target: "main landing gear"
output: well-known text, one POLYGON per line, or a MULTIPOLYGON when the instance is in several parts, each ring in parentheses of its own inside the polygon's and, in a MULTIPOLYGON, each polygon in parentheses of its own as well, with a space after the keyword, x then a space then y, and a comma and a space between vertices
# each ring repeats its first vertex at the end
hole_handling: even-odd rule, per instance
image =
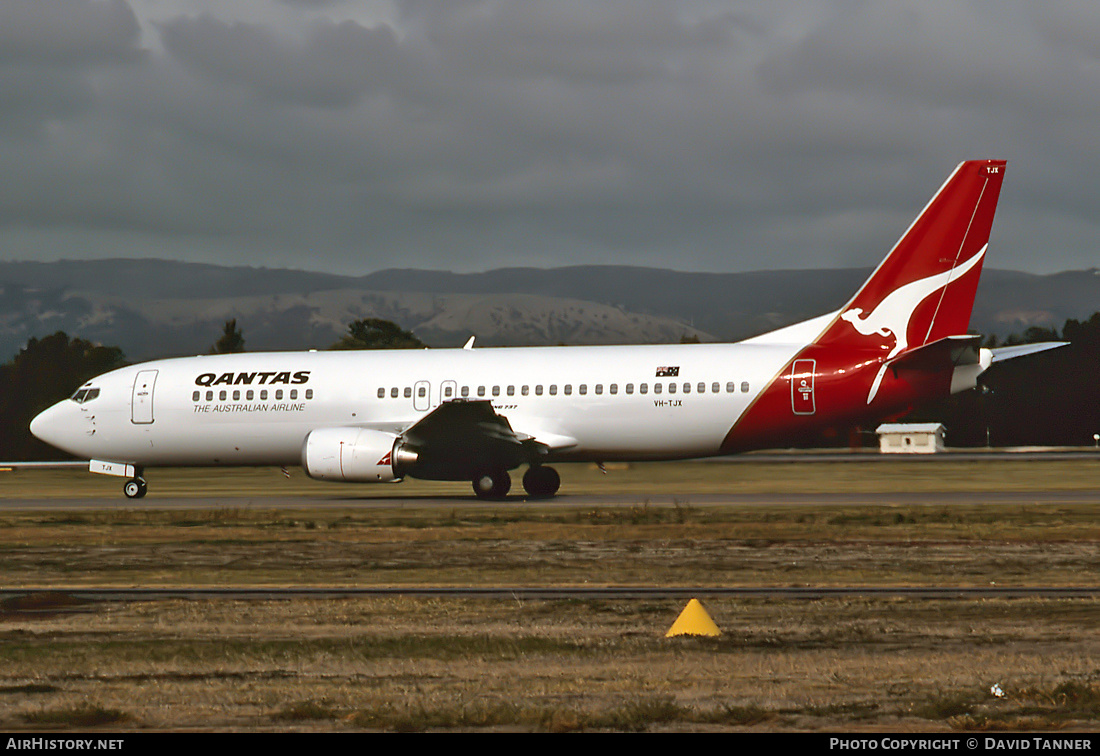
POLYGON ((556 494, 560 486, 560 476, 554 468, 540 465, 530 467, 523 476, 523 485, 528 494, 535 498, 550 498, 556 494))
POLYGON ((126 497, 132 499, 139 499, 144 497, 147 492, 147 483, 142 477, 136 477, 126 481, 123 487, 123 491, 126 497))
POLYGON ((473 489, 478 498, 485 499, 503 499, 511 488, 511 479, 507 470, 502 468, 484 472, 473 479, 473 489))
MULTIPOLYGON (((522 479, 524 489, 531 498, 548 498, 554 496, 560 487, 560 477, 555 469, 541 465, 529 467, 522 479)), ((490 500, 495 499, 503 499, 511 488, 511 479, 507 469, 487 470, 473 480, 473 489, 478 498, 490 500)))

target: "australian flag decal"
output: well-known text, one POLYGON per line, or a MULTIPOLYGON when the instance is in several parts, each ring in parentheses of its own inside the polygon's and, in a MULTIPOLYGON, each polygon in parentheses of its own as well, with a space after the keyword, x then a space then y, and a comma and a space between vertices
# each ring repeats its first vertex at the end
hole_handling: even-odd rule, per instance
POLYGON ((670 366, 668 367, 658 367, 656 370, 656 377, 678 377, 679 373, 679 366, 670 366))

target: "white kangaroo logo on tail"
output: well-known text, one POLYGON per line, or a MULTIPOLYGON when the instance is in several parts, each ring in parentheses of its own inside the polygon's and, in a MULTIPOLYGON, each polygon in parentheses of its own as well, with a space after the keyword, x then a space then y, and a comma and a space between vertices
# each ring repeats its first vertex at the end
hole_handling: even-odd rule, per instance
POLYGON ((867 336, 874 334, 885 337, 893 335, 896 343, 887 356, 874 380, 867 399, 868 405, 875 397, 890 361, 908 347, 907 330, 916 308, 923 300, 948 284, 955 278, 963 276, 982 259, 986 251, 987 244, 976 255, 959 267, 905 284, 888 294, 870 313, 862 317, 863 309, 855 306, 841 314, 840 318, 850 323, 861 334, 867 336))

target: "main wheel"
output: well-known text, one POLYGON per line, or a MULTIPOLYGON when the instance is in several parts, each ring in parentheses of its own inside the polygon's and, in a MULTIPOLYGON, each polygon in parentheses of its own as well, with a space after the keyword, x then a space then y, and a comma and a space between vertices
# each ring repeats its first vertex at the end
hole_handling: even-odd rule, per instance
POLYGON ((523 486, 529 495, 536 498, 548 498, 554 496, 560 487, 560 477, 555 468, 540 465, 530 467, 523 476, 523 486))
POLYGON ((511 478, 505 469, 487 471, 474 478, 472 482, 474 492, 480 499, 501 499, 505 497, 511 488, 511 478))
POLYGON ((136 499, 143 498, 147 492, 147 484, 145 480, 140 478, 129 479, 124 485, 123 492, 127 498, 136 499))

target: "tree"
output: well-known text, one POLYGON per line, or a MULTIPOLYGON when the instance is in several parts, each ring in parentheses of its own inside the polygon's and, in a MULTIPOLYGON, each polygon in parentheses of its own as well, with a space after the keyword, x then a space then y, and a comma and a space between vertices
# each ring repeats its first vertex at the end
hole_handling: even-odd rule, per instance
POLYGON ((1100 312, 1085 321, 1067 320, 1060 338, 1056 328, 1030 327, 1022 334, 1011 334, 1005 341, 1007 345, 1062 340, 1069 342, 1069 346, 995 364, 979 380, 978 390, 963 392, 935 405, 919 410, 911 419, 939 420, 947 426, 951 446, 985 445, 988 440, 994 446, 1048 445, 1091 446, 1094 433, 1100 432, 1100 404, 1095 399, 1097 377, 1100 373, 1100 312))
POLYGON ((29 425, 34 416, 51 405, 66 398, 90 378, 125 365, 123 353, 119 348, 102 346, 59 332, 41 339, 32 338, 13 360, 0 367, 0 460, 44 460, 64 458, 64 454, 35 439, 29 432, 29 425))
POLYGON ((241 353, 245 352, 244 346, 245 342, 241 330, 237 328, 237 322, 235 318, 225 322, 223 333, 211 349, 211 354, 220 354, 241 353))
POLYGON ((375 318, 369 318, 352 321, 348 326, 348 333, 343 336, 340 341, 332 345, 331 349, 343 350, 364 349, 403 349, 426 348, 425 344, 410 331, 404 330, 391 321, 375 318))

